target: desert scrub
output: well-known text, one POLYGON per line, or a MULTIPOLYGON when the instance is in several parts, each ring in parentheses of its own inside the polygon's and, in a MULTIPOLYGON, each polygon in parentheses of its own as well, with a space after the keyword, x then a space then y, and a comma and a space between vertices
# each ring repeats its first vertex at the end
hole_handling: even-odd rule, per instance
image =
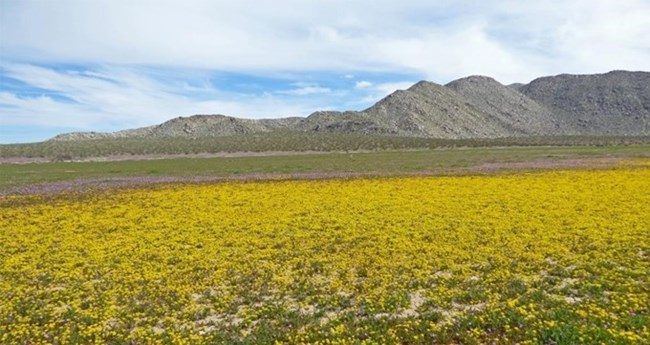
POLYGON ((646 136, 566 136, 520 137, 489 139, 442 139, 356 134, 279 131, 260 134, 244 134, 228 136, 190 138, 186 137, 156 137, 97 139, 65 141, 50 141, 22 144, 0 144, 0 158, 19 157, 46 157, 53 161, 63 161, 115 155, 199 154, 204 153, 284 151, 315 151, 330 152, 362 150, 366 151, 474 147, 533 146, 602 146, 645 145, 650 144, 650 137, 646 136))
POLYGON ((16 196, 0 198, 0 343, 135 343, 235 343, 239 344, 280 343, 382 344, 481 343, 580 344, 603 343, 632 344, 650 342, 650 168, 624 170, 551 172, 492 176, 395 178, 306 181, 233 182, 201 185, 183 184, 43 199, 16 196))

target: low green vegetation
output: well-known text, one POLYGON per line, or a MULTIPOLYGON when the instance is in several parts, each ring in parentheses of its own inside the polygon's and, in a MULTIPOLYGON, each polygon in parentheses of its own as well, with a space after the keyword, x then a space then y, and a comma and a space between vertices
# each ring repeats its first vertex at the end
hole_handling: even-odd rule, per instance
POLYGON ((190 138, 174 137, 124 138, 69 141, 48 141, 39 143, 0 145, 0 158, 23 157, 33 158, 40 157, 54 161, 69 160, 116 155, 196 154, 203 153, 232 152, 305 151, 329 152, 334 151, 370 151, 466 147, 517 146, 573 146, 577 145, 588 146, 613 145, 650 144, 650 137, 582 137, 564 136, 487 139, 467 139, 459 140, 388 136, 380 136, 353 134, 291 132, 274 132, 270 133, 215 137, 190 138))
POLYGON ((365 173, 387 175, 395 175, 413 173, 446 174, 466 171, 469 167, 477 167, 487 163, 504 163, 534 161, 552 161, 569 159, 619 157, 625 158, 650 157, 650 145, 633 145, 553 147, 549 146, 511 147, 446 148, 432 149, 370 152, 324 153, 251 157, 227 157, 192 159, 188 158, 174 159, 90 162, 60 162, 17 164, 0 164, 0 190, 16 186, 46 182, 93 178, 108 178, 130 176, 230 176, 257 174, 326 173, 365 173))

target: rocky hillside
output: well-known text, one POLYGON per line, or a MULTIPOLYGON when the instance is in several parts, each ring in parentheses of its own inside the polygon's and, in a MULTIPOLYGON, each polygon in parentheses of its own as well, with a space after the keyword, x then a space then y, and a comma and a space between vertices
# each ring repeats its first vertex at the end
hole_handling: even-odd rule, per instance
POLYGON ((158 125, 109 133, 93 132, 81 132, 69 133, 56 136, 51 140, 66 140, 89 139, 112 138, 145 137, 167 137, 174 136, 195 137, 218 136, 227 136, 241 134, 257 133, 268 132, 280 129, 293 128, 303 120, 298 117, 268 120, 259 120, 243 119, 221 115, 195 115, 188 117, 178 117, 158 125))
POLYGON ((366 110, 344 112, 318 111, 305 118, 296 117, 277 119, 251 120, 219 115, 198 115, 173 119, 158 125, 109 133, 86 132, 62 134, 52 139, 57 141, 104 138, 151 137, 205 137, 270 132, 280 130, 311 132, 378 134, 452 139, 558 135, 650 135, 650 73, 614 71, 605 74, 591 75, 563 75, 539 78, 528 84, 513 84, 506 86, 489 77, 475 76, 460 79, 444 85, 423 81, 417 83, 408 89, 394 92, 366 110))
POLYGON ((460 95, 475 108, 480 110, 485 116, 484 122, 497 125, 500 131, 498 136, 506 136, 545 135, 549 133, 566 134, 562 119, 554 116, 553 112, 512 88, 503 85, 490 77, 472 76, 451 82, 445 86, 460 95))
POLYGON ((605 74, 587 75, 571 75, 565 74, 557 76, 540 78, 518 88, 518 91, 543 105, 559 118, 565 122, 564 126, 580 134, 591 135, 610 134, 615 135, 650 135, 650 72, 640 72, 613 71, 605 74))

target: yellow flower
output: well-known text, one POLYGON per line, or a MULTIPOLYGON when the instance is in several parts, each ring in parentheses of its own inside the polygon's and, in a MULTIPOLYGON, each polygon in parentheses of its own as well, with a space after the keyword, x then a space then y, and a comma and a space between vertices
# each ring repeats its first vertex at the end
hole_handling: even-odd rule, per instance
POLYGON ((435 343, 452 335, 467 343, 497 343, 502 342, 543 343, 544 330, 571 321, 586 342, 592 341, 587 325, 606 328, 607 342, 641 342, 650 336, 646 325, 632 329, 633 318, 649 305, 647 263, 650 250, 647 233, 650 228, 650 168, 621 169, 605 171, 567 171, 489 176, 392 178, 167 185, 146 188, 63 196, 41 200, 12 196, 0 200, 0 343, 208 343, 253 341, 263 336, 281 343, 435 343), (554 315, 568 315, 567 320, 554 319, 554 315))

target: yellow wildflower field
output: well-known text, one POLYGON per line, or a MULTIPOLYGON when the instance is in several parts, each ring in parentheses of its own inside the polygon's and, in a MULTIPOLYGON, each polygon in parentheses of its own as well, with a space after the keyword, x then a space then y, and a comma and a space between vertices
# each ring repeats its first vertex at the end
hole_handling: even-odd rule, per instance
POLYGON ((533 344, 650 343, 650 168, 597 171, 560 171, 480 176, 379 178, 302 181, 230 182, 207 184, 177 184, 44 198, 17 196, 0 198, 0 344, 19 344, 147 344, 151 343, 188 344, 287 344, 308 343, 335 344, 528 343, 533 344))

